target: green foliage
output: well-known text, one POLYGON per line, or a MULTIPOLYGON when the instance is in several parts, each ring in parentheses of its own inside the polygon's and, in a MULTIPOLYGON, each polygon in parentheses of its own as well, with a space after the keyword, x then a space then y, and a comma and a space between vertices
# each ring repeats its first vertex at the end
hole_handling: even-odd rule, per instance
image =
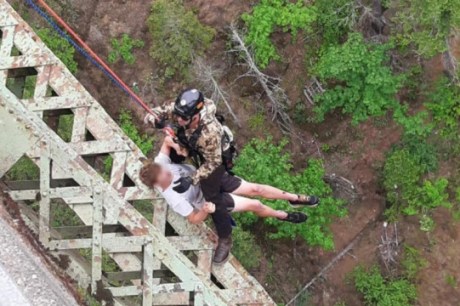
POLYGON ((129 111, 125 110, 121 110, 119 117, 119 124, 121 128, 128 137, 137 145, 144 155, 148 155, 152 151, 154 144, 154 138, 145 134, 141 134, 137 127, 133 122, 132 115, 129 111))
POLYGON ((300 101, 295 104, 293 113, 292 118, 296 124, 300 125, 308 123, 310 119, 307 112, 307 108, 304 102, 302 101, 300 101))
MULTIPOLYGON (((289 192, 312 194, 321 196, 321 205, 307 212, 309 217, 307 222, 299 225, 280 221, 272 218, 265 218, 264 222, 275 227, 277 231, 272 233, 268 233, 268 237, 275 239, 284 238, 292 239, 300 235, 309 245, 322 247, 329 250, 334 248, 333 238, 329 226, 336 216, 343 216, 346 212, 341 201, 332 197, 330 187, 323 181, 324 169, 320 160, 311 159, 305 169, 299 172, 293 173, 292 155, 285 151, 286 140, 278 144, 273 143, 271 137, 264 140, 255 139, 246 145, 241 152, 235 167, 235 172, 247 180, 265 184, 269 184, 289 192)), ((237 216, 238 220, 241 224, 248 225, 253 223, 258 219, 252 214, 242 214, 237 216)), ((263 201, 275 209, 286 210, 286 201, 263 201)))
POLYGON ((395 96, 401 86, 402 77, 393 74, 390 68, 384 64, 388 59, 386 52, 391 46, 387 44, 381 45, 366 43, 361 34, 354 33, 349 35, 347 42, 340 46, 331 46, 325 50, 314 69, 317 77, 324 83, 329 83, 328 88, 322 95, 318 95, 315 110, 319 121, 323 120, 326 113, 341 107, 343 113, 351 114, 355 125, 371 116, 381 116, 388 110, 398 105, 395 96))
POLYGON ((460 88, 454 84, 450 83, 447 78, 442 78, 437 84, 433 93, 428 98, 428 102, 424 104, 432 113, 433 120, 437 125, 440 131, 441 136, 451 139, 454 138, 459 139, 460 129, 460 88))
POLYGON ((40 170, 36 164, 32 160, 26 156, 22 156, 16 163, 7 173, 6 176, 7 180, 13 181, 30 180, 38 180, 40 176, 40 170))
POLYGON ((138 201, 133 201, 132 204, 138 212, 140 212, 147 220, 152 221, 153 219, 153 207, 152 200, 136 200, 138 201))
POLYGON ((457 280, 455 276, 453 275, 447 275, 445 278, 445 282, 451 287, 455 289, 457 288, 457 280))
POLYGON ((85 224, 82 221, 70 207, 66 203, 59 199, 52 199, 51 202, 51 210, 50 214, 51 218, 51 227, 72 226, 81 226, 85 224))
POLYGON ((315 0, 315 6, 317 9, 317 23, 319 31, 319 35, 324 45, 338 44, 341 38, 343 38, 347 33, 351 31, 357 22, 359 17, 359 13, 356 8, 355 1, 353 0, 315 0))
POLYGON ((446 40, 454 29, 460 26, 460 0, 392 0, 390 6, 395 10, 396 14, 393 18, 396 39, 403 48, 415 44, 418 53, 426 57, 430 57, 446 50, 446 40))
MULTIPOLYGON (((136 126, 133 121, 131 112, 123 108, 120 113, 118 122, 120 126, 123 131, 137 146, 141 150, 143 154, 147 156, 153 149, 154 145, 155 138, 141 133, 136 126)), ((107 156, 103 161, 104 168, 102 172, 102 175, 108 182, 113 164, 113 160, 112 156, 107 156)))
POLYGON ((407 105, 402 105, 395 108, 394 112, 393 117, 396 122, 403 127, 404 131, 404 135, 411 137, 425 138, 430 134, 433 129, 433 125, 428 122, 428 113, 425 111, 421 111, 411 116, 406 114, 408 109, 407 105))
POLYGON ((261 68, 265 68, 271 60, 278 60, 281 58, 271 40, 271 36, 277 27, 281 28, 285 32, 290 32, 295 38, 299 30, 303 30, 309 32, 311 31, 311 25, 316 19, 316 8, 313 6, 306 6, 304 1, 299 0, 294 3, 286 0, 261 0, 253 9, 250 14, 246 13, 242 17, 248 29, 248 33, 245 39, 247 43, 253 46, 255 53, 255 59, 261 68))
POLYGON ((63 115, 59 117, 59 119, 57 133, 65 142, 69 142, 71 141, 73 125, 73 121, 74 115, 72 114, 68 114, 70 115, 63 115))
POLYGON ((395 150, 389 154, 385 162, 383 174, 384 178, 383 184, 386 191, 387 199, 391 206, 386 213, 390 219, 395 219, 400 212, 406 215, 422 215, 421 222, 421 229, 427 231, 432 230, 434 225, 433 220, 427 215, 431 210, 440 206, 450 208, 451 206, 448 200, 449 196, 447 192, 448 181, 443 178, 437 179, 432 181, 426 180, 421 183, 422 175, 426 169, 421 163, 419 159, 406 148, 395 150))
POLYGON ((84 289, 80 287, 78 287, 77 290, 79 296, 86 306, 102 306, 102 304, 94 297, 90 294, 84 289))
POLYGON ((64 63, 71 73, 75 74, 78 69, 78 65, 74 58, 75 50, 70 43, 55 32, 47 28, 36 29, 37 34, 53 53, 64 63))
POLYGON ((178 73, 181 77, 187 76, 189 65, 191 64, 193 57, 202 55, 209 46, 216 32, 211 28, 201 24, 194 12, 185 8, 182 0, 157 0, 153 2, 152 10, 147 22, 152 37, 153 43, 150 54, 153 58, 161 63, 165 68, 165 75, 168 79, 178 73))
POLYGON ((248 121, 248 125, 251 130, 258 131, 264 128, 265 126, 265 117, 264 113, 260 112, 258 112, 250 117, 248 121))
POLYGON ((412 195, 414 187, 418 185, 423 170, 418 163, 415 157, 406 149, 399 149, 390 153, 385 162, 383 173, 384 180, 383 184, 386 192, 388 202, 394 206, 399 207, 403 206, 406 202, 408 189, 412 195))
POLYGON ((353 273, 354 283, 357 291, 364 295, 365 305, 380 306, 405 306, 412 305, 417 297, 417 293, 415 285, 405 279, 385 279, 382 275, 378 267, 375 266, 367 270, 361 266, 358 266, 353 273))
POLYGON ((403 137, 401 146, 407 150, 415 158, 422 169, 422 173, 432 172, 438 169, 438 159, 437 155, 438 153, 436 147, 428 142, 427 140, 422 137, 404 135, 403 137))
POLYGON ((404 271, 405 277, 410 280, 415 280, 419 271, 427 267, 428 263, 421 255, 419 250, 406 244, 404 246, 404 253, 403 258, 401 261, 401 265, 404 271))
POLYGON ((111 42, 112 49, 109 53, 108 58, 108 63, 113 63, 117 62, 121 57, 126 63, 131 65, 135 63, 136 59, 133 53, 133 49, 140 48, 144 47, 144 41, 137 39, 132 39, 129 35, 125 33, 120 39, 112 39, 111 42))
POLYGON ((260 247, 257 243, 255 238, 253 234, 245 230, 240 227, 238 227, 233 230, 232 236, 233 238, 233 244, 232 253, 240 262, 246 269, 253 269, 259 267, 262 256, 262 251, 260 247))

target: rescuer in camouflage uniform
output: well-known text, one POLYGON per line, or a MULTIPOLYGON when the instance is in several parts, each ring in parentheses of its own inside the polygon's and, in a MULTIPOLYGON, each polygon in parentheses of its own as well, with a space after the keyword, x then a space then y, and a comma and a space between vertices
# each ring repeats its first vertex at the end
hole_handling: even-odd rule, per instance
POLYGON ((155 115, 147 115, 145 120, 152 123, 158 128, 163 128, 166 120, 175 120, 180 127, 177 133, 178 143, 186 149, 198 170, 190 177, 182 177, 175 182, 174 190, 179 193, 183 193, 189 189, 191 185, 200 184, 206 201, 214 203, 217 209, 212 215, 219 239, 213 260, 216 263, 223 263, 228 257, 232 245, 231 232, 232 234, 231 218, 228 211, 234 201, 229 194, 240 186, 241 179, 228 175, 222 160, 222 146, 223 128, 215 116, 216 110, 214 102, 204 98, 203 94, 195 89, 183 91, 178 97, 175 102, 153 109, 155 115))

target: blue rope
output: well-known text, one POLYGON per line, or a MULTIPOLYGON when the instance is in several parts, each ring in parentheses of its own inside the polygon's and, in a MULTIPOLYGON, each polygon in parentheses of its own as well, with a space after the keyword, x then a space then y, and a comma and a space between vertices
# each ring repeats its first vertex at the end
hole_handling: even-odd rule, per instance
POLYGON ((123 85, 116 80, 113 76, 90 55, 81 47, 64 31, 60 28, 58 24, 56 24, 52 18, 37 5, 31 0, 26 0, 27 4, 46 20, 59 35, 70 43, 76 50, 79 53, 93 64, 97 68, 103 72, 112 82, 140 106, 143 107, 131 93, 125 89, 123 85))

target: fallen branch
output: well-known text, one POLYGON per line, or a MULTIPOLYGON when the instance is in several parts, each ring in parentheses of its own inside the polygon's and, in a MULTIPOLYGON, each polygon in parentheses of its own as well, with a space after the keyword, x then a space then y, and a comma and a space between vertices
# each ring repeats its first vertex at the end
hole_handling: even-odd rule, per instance
POLYGON ((353 247, 362 235, 359 235, 354 238, 352 242, 331 260, 322 270, 318 273, 285 305, 287 306, 291 305, 298 298, 310 287, 319 279, 336 263, 348 253, 353 247))

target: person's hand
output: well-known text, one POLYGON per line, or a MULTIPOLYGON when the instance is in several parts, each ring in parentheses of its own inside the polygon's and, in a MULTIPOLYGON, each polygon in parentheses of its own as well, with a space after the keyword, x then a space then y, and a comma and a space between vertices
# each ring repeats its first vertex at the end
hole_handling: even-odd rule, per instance
POLYGON ((214 204, 211 202, 205 202, 203 208, 204 211, 210 214, 214 213, 216 209, 215 204, 214 204))
POLYGON ((148 124, 155 125, 156 119, 156 118, 153 114, 149 113, 144 117, 144 124, 148 124))
POLYGON ((185 193, 191 186, 193 182, 191 177, 187 176, 188 177, 182 177, 175 181, 174 184, 176 184, 173 188, 173 190, 179 193, 185 193))

